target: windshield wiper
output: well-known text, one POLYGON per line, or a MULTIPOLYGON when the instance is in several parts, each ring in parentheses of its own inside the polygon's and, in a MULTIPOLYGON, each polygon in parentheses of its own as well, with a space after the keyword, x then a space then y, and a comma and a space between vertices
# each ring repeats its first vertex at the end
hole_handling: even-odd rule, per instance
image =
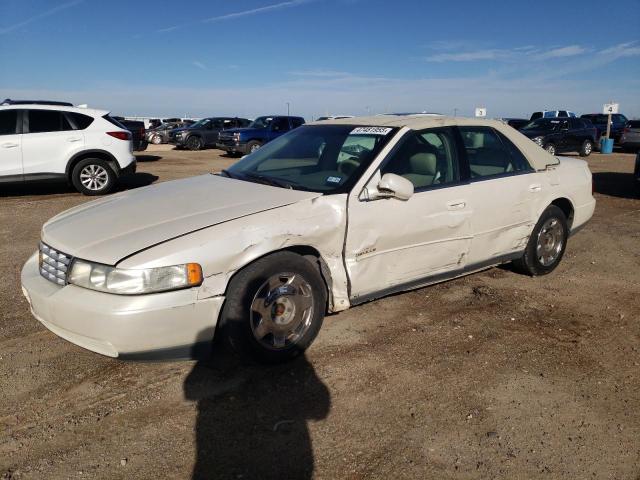
POLYGON ((278 179, 271 177, 255 173, 243 172, 246 177, 256 180, 262 183, 283 188, 294 189, 304 189, 304 187, 294 182, 278 179))

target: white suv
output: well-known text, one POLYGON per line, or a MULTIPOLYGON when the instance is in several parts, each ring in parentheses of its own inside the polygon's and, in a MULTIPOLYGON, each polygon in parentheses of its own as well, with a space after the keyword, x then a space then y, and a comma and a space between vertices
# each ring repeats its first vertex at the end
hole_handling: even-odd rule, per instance
POLYGON ((105 111, 76 107, 69 103, 36 101, 16 101, 6 100, 0 106, 0 183, 62 179, 71 183, 77 190, 86 195, 100 195, 108 193, 115 185, 117 178, 123 174, 135 172, 136 160, 132 153, 131 133, 105 111))

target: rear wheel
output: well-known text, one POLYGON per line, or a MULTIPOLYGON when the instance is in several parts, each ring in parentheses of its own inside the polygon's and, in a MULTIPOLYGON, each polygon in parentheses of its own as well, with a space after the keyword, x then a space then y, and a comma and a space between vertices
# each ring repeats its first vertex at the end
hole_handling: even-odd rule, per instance
POLYGON ((580 156, 584 157, 588 156, 592 153, 593 149, 593 143, 589 140, 585 140, 582 145, 580 151, 580 156))
POLYGON ((517 269, 524 273, 534 276, 547 274, 554 270, 560 262, 565 250, 568 237, 568 227, 564 212, 558 206, 550 205, 542 214, 531 235, 524 253, 523 257, 513 262, 517 269))
POLYGON ((319 331, 323 321, 326 305, 326 288, 318 270, 310 261, 292 252, 278 252, 258 260, 237 274, 230 282, 220 321, 220 332, 234 348, 241 353, 250 355, 263 362, 272 363, 287 361, 301 354, 313 342, 319 331))
POLYGON ((94 158, 89 158, 79 161, 73 169, 71 179, 74 186, 80 193, 93 196, 107 194, 113 189, 116 181, 116 175, 105 160, 94 158))
POLYGON ((203 148, 203 142, 201 138, 197 136, 192 136, 187 139, 187 147, 188 149, 193 151, 200 150, 203 148))
POLYGON ((151 143, 157 145, 162 143, 162 140, 160 136, 158 135, 154 135, 151 139, 151 143))

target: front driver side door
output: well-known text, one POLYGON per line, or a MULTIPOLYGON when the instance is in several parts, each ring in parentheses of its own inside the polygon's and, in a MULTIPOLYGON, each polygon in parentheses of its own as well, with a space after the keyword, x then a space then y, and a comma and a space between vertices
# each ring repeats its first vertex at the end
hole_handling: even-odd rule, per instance
POLYGON ((395 199, 366 200, 360 192, 352 191, 348 201, 348 225, 345 248, 345 261, 351 285, 351 298, 355 303, 392 291, 428 283, 441 277, 462 273, 472 240, 470 222, 472 213, 468 196, 468 186, 462 177, 455 134, 451 128, 438 128, 415 132, 410 132, 401 140, 402 144, 391 153, 368 183, 368 187, 375 184, 386 173, 394 173, 411 181, 414 186, 414 195, 406 201, 395 199))

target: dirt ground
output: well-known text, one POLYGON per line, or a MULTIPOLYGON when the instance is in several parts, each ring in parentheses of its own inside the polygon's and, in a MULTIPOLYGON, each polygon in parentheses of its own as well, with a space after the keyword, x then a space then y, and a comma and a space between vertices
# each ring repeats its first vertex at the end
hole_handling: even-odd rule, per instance
MULTIPOLYGON (((555 478, 570 479, 640 479, 640 201, 633 194, 633 155, 592 155, 588 160, 594 175, 598 205, 592 222, 570 241, 563 263, 551 276, 531 278, 497 267, 472 276, 372 302, 327 318, 318 338, 305 357, 285 366, 266 367, 243 363, 220 353, 208 362, 134 363, 103 357, 70 344, 46 330, 30 314, 19 285, 19 269, 37 246, 41 224, 56 213, 88 200, 64 186, 2 187, 0 198, 0 428, 0 474, 3 479, 50 478, 162 478, 399 479, 555 478)), ((139 155, 139 173, 125 183, 127 188, 218 170, 234 162, 216 150, 185 152, 159 146, 139 155)))

